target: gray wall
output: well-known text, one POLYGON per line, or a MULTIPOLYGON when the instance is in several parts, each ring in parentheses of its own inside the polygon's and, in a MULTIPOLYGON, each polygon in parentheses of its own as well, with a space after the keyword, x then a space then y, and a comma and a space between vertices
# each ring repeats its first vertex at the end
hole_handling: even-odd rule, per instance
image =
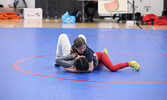
MULTIPOLYGON (((48 7, 49 15, 50 17, 54 17, 55 15, 56 10, 57 8, 58 16, 61 17, 61 15, 62 15, 67 11, 71 9, 81 9, 81 2, 80 2, 76 0, 47 0, 49 4, 48 3, 48 7)), ((42 8, 43 10, 43 14, 45 18, 47 13, 46 7, 47 5, 46 3, 46 0, 35 0, 35 8, 42 8)))

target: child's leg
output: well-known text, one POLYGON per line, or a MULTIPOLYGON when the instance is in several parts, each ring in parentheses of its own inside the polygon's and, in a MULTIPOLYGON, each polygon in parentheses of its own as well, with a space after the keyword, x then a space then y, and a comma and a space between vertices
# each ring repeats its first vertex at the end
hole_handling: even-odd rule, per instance
POLYGON ((128 62, 122 63, 116 64, 118 65, 113 65, 109 58, 106 56, 107 55, 101 52, 96 52, 98 58, 99 64, 101 63, 105 65, 110 71, 112 71, 116 72, 116 71, 125 67, 129 66, 129 63, 128 62))
POLYGON ((61 34, 58 39, 57 47, 56 54, 57 57, 61 56, 63 53, 63 56, 65 56, 69 54, 70 54, 70 50, 71 46, 70 42, 66 34, 61 34))
POLYGON ((78 37, 82 37, 85 41, 86 44, 86 38, 83 34, 79 34, 81 35, 78 35, 78 37))
MULTIPOLYGON (((107 49, 103 49, 103 53, 109 58, 107 49)), ((101 63, 97 66, 102 66, 104 64, 101 63)))

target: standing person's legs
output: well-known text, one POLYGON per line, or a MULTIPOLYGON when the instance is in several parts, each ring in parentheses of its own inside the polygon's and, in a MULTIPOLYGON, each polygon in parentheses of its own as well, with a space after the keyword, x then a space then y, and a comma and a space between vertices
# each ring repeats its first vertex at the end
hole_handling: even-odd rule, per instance
POLYGON ((91 9, 89 9, 91 5, 91 1, 86 1, 85 4, 86 4, 84 8, 85 9, 85 13, 87 18, 86 17, 86 21, 89 21, 91 15, 89 10, 91 9))
POLYGON ((55 19, 58 19, 58 3, 57 5, 58 1, 57 0, 53 0, 53 14, 55 19))
POLYGON ((45 8, 46 12, 46 18, 49 19, 50 18, 49 15, 49 5, 48 0, 45 0, 45 4, 46 4, 45 8))
POLYGON ((71 45, 67 35, 65 34, 61 34, 58 39, 57 48, 56 52, 56 56, 59 57, 62 55, 65 56, 71 53, 70 52, 71 45))
POLYGON ((96 3, 92 5, 93 10, 91 14, 91 21, 93 21, 93 17, 94 17, 97 10, 98 9, 97 4, 98 3, 96 3))

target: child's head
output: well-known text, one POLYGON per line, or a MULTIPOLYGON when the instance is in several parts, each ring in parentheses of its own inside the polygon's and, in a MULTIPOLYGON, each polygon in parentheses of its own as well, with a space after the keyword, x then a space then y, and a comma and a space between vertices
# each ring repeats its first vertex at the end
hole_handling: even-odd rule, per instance
POLYGON ((85 71, 89 69, 89 67, 88 60, 84 57, 80 57, 76 59, 74 63, 74 67, 75 66, 77 70, 83 71, 84 70, 85 71))
POLYGON ((88 47, 85 41, 82 37, 78 37, 74 40, 72 48, 74 52, 76 50, 81 54, 83 54, 87 47, 88 47), (75 50, 74 51, 74 49, 75 49, 75 50))

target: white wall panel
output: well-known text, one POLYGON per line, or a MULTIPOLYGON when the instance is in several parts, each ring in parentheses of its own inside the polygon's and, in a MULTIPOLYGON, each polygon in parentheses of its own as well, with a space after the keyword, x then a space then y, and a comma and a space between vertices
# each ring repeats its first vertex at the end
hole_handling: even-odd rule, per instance
MULTIPOLYGON (((27 4, 28 8, 35 8, 35 0, 25 0, 27 4)), ((0 4, 3 4, 5 6, 3 7, 8 7, 8 4, 11 4, 15 1, 13 0, 0 0, 0 4)))

